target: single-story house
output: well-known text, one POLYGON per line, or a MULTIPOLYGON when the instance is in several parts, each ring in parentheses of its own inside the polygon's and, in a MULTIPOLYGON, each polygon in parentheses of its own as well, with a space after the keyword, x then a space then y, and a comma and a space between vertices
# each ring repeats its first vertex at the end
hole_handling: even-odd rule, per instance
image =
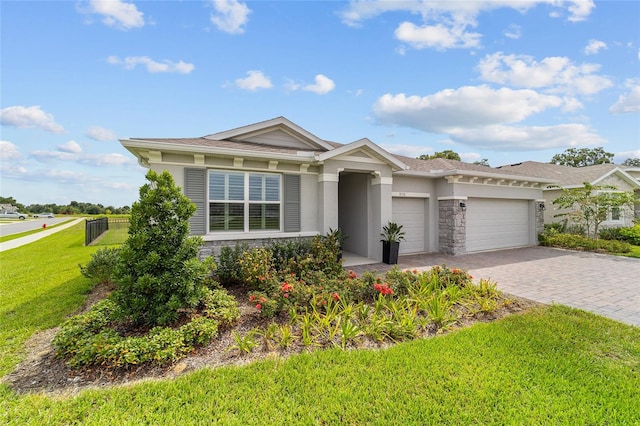
POLYGON ((458 254, 537 244, 537 235, 543 228, 544 199, 543 189, 556 181, 545 177, 528 176, 513 170, 502 170, 445 159, 419 160, 390 153, 366 138, 345 144, 325 141, 282 116, 273 119, 201 137, 169 139, 165 138, 134 138, 121 140, 122 145, 134 155, 142 166, 158 171, 168 170, 198 208, 190 223, 192 235, 201 235, 205 242, 204 254, 217 252, 219 247, 243 241, 251 245, 260 245, 272 239, 308 237, 340 228, 347 238, 342 249, 359 256, 380 260, 382 253, 381 237, 382 227, 390 221, 403 225, 407 239, 400 244, 400 254, 431 252, 458 254))
MULTIPOLYGON (((557 185, 543 190, 544 197, 547 208, 544 216, 545 223, 560 222, 563 217, 555 217, 563 211, 556 207, 552 203, 560 194, 563 188, 574 188, 583 187, 585 182, 589 183, 595 186, 610 186, 622 191, 634 191, 640 198, 640 167, 635 167, 612 164, 603 164, 581 167, 574 167, 530 161, 498 167, 499 170, 508 170, 532 176, 543 177, 555 180, 557 185)), ((634 209, 622 209, 610 212, 606 221, 601 224, 602 227, 610 227, 633 226, 634 217, 640 219, 640 204, 636 204, 634 209)))

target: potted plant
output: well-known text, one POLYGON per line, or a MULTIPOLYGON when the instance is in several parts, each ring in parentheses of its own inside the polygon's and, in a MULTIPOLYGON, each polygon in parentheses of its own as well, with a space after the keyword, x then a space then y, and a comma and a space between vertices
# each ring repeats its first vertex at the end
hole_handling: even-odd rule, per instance
POLYGON ((400 241, 404 240, 404 231, 402 231, 403 225, 400 225, 394 222, 390 222, 385 226, 383 226, 383 232, 381 233, 383 246, 383 262, 387 264, 397 264, 398 260, 399 247, 400 241))

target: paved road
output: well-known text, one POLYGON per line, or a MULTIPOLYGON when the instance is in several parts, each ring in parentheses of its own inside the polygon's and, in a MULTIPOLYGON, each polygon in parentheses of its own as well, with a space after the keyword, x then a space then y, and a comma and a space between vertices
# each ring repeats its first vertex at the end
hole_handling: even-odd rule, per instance
MULTIPOLYGON (((76 218, 69 221, 69 222, 51 229, 11 240, 6 242, 0 243, 0 252, 18 247, 46 237, 51 234, 62 230, 70 227, 76 224, 85 220, 84 218, 76 218)), ((54 219, 46 219, 49 220, 56 220, 54 219)), ((68 220, 69 218, 64 219, 68 220)))
POLYGON ((47 227, 67 221, 74 218, 70 217, 66 217, 47 218, 39 218, 35 219, 31 218, 20 221, 16 221, 0 220, 0 236, 4 236, 16 234, 42 228, 43 224, 47 224, 47 227))
MULTIPOLYGON (((579 252, 541 247, 522 248, 456 256, 433 254, 401 256, 398 265, 401 269, 425 269, 432 266, 442 264, 467 270, 476 278, 488 278, 498 283, 498 287, 508 293, 544 303, 558 303, 586 310, 636 326, 640 326, 640 259, 629 258, 585 252, 579 252)), ((376 269, 380 271, 388 270, 388 265, 377 264, 349 267, 357 272, 376 269)))

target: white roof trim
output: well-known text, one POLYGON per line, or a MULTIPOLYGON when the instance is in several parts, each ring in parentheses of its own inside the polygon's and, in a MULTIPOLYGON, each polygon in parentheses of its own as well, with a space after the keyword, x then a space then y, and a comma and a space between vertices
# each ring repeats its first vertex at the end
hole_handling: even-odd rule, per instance
POLYGON ((205 139, 216 140, 224 140, 237 139, 242 136, 254 135, 264 133, 275 128, 279 128, 295 137, 296 134, 311 145, 316 145, 316 147, 326 150, 331 150, 333 147, 325 141, 312 134, 284 117, 281 116, 273 119, 217 133, 204 136, 205 139))
POLYGON ((353 142, 320 154, 316 154, 315 158, 318 161, 323 161, 355 151, 361 148, 366 148, 372 151, 387 163, 395 170, 405 170, 409 167, 388 152, 371 141, 367 138, 363 138, 354 142, 353 142))
POLYGON ((260 159, 281 160, 310 163, 308 162, 313 159, 313 154, 306 151, 298 151, 296 155, 275 152, 253 151, 228 148, 199 146, 182 144, 164 143, 160 146, 152 141, 147 140, 125 139, 120 140, 122 145, 136 156, 137 149, 154 150, 165 152, 183 152, 191 154, 200 154, 223 155, 231 157, 260 158, 260 159))
POLYGON ((616 167, 593 181, 592 184, 595 185, 599 182, 614 174, 618 174, 621 175, 622 179, 626 181, 633 186, 640 187, 640 181, 639 181, 619 167, 616 167))
POLYGON ((420 171, 422 170, 407 170, 400 173, 401 175, 412 176, 427 176, 436 178, 450 176, 454 175, 475 177, 523 181, 535 183, 548 184, 552 184, 557 183, 557 180, 521 175, 516 175, 490 172, 470 170, 461 169, 445 170, 439 169, 441 170, 420 171))

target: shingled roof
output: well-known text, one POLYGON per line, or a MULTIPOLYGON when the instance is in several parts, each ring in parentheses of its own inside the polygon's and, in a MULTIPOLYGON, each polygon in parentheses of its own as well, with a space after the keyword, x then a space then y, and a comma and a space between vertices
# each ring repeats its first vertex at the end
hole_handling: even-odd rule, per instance
POLYGON ((564 186, 581 185, 585 182, 593 183, 600 178, 618 168, 622 171, 628 167, 609 163, 582 167, 575 167, 530 161, 525 162, 509 165, 501 166, 496 169, 504 171, 513 171, 530 176, 550 178, 557 181, 559 186, 564 186))

